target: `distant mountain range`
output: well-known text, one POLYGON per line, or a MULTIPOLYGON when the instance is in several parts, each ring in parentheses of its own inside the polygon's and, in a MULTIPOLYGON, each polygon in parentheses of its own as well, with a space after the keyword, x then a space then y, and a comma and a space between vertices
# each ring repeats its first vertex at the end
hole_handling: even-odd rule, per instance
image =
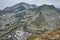
POLYGON ((56 9, 60 11, 60 8, 58 8, 56 9))
MULTIPOLYGON (((8 37, 11 33, 14 34, 15 34, 16 29, 17 30, 21 30, 25 32, 28 32, 34 34, 38 34, 42 32, 45 32, 55 30, 59 28, 60 28, 60 10, 59 12, 57 8, 54 7, 56 6, 50 5, 44 4, 44 5, 37 7, 39 6, 29 4, 22 2, 23 3, 19 3, 10 7, 8 7, 1 11, 0 9, 0 13, 1 15, 0 18, 0 39, 4 38, 5 36, 5 39, 7 35, 8 37)), ((18 37, 15 38, 18 38, 19 37, 20 39, 19 35, 18 37)), ((12 36, 14 37, 13 34, 12 36)), ((19 34, 20 34, 20 33, 19 32, 19 34)))
POLYGON ((28 4, 23 2, 22 2, 20 3, 19 3, 10 7, 7 7, 3 10, 6 11, 11 11, 20 10, 18 11, 22 10, 21 11, 26 9, 30 9, 34 8, 32 9, 37 8, 37 6, 33 4, 33 5, 28 4))

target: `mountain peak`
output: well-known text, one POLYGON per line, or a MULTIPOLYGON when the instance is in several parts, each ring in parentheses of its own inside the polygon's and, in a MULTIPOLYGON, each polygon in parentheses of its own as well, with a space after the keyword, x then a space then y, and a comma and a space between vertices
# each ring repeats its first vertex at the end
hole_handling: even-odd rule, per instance
POLYGON ((55 6, 53 5, 49 5, 45 4, 39 7, 40 8, 51 9, 55 9, 55 6))
POLYGON ((22 2, 20 3, 19 3, 10 7, 4 9, 4 11, 12 11, 17 9, 18 7, 18 9, 23 8, 21 6, 25 7, 26 9, 37 8, 37 6, 36 5, 32 5, 27 3, 22 2))
POLYGON ((28 3, 22 2, 19 4, 26 4, 28 3))

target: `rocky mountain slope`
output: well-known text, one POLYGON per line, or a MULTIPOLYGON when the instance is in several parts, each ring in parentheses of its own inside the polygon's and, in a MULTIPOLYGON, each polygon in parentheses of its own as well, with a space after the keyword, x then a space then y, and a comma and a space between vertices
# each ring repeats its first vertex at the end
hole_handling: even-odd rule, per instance
POLYGON ((17 11, 21 11, 27 9, 37 8, 37 6, 33 4, 33 5, 28 4, 23 2, 22 2, 20 3, 19 3, 10 7, 6 7, 4 10, 5 11, 10 11, 8 12, 15 11, 16 12, 17 11))
POLYGON ((12 11, 9 12, 7 12, 7 14, 4 14, 2 16, 0 16, 0 29, 2 30, 0 31, 0 39, 2 39, 2 38, 6 38, 6 37, 8 38, 8 37, 10 34, 13 34, 16 30, 21 30, 25 32, 32 33, 32 34, 38 34, 42 32, 46 32, 46 31, 52 31, 52 30, 55 30, 57 29, 60 28, 60 15, 59 14, 60 14, 60 12, 53 5, 47 5, 46 4, 39 7, 37 7, 37 8, 33 5, 34 7, 31 9, 31 5, 28 4, 25 4, 25 3, 20 3, 20 4, 17 4, 18 6, 15 5, 14 8, 12 9, 12 7, 9 8, 5 10, 10 10, 10 8, 11 8, 12 11), (19 10, 15 10, 16 9, 18 8, 19 10), (15 12, 11 12, 15 10, 15 12), (23 10, 22 8, 24 8, 23 10), (26 9, 27 6, 27 9, 26 9), (22 4, 20 5, 20 4, 22 4), (21 5, 23 5, 21 6, 21 5), (28 7, 30 7, 28 8, 28 7), (26 6, 25 5, 26 5, 26 6), (23 7, 22 7, 23 6, 23 7), (21 7, 22 7, 22 8, 21 7), (21 10, 20 9, 21 9, 21 10))

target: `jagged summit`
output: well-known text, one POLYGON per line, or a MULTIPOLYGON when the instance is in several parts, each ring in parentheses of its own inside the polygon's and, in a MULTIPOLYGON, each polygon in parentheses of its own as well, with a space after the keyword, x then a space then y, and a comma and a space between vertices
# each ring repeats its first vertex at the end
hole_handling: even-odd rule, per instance
MULTIPOLYGON (((28 3, 22 2, 20 3, 17 4, 28 4, 28 3)), ((29 4, 29 5, 30 5, 31 4, 29 4)))
POLYGON ((45 4, 39 7, 41 10, 42 8, 49 9, 55 9, 55 6, 53 5, 49 5, 45 4))
MULTIPOLYGON (((22 2, 20 3, 19 3, 10 7, 7 7, 3 10, 6 11, 13 11, 17 9, 18 8, 21 8, 21 6, 25 7, 26 9, 37 8, 37 6, 36 5, 32 5, 27 3, 22 2)), ((18 9, 18 10, 19 10, 20 9, 18 9)), ((23 8, 23 10, 24 10, 24 9, 23 8)))

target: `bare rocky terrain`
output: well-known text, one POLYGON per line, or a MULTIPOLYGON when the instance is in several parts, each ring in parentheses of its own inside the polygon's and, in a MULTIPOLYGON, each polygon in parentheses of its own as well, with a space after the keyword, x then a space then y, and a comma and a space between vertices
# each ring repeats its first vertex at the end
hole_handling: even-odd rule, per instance
POLYGON ((0 11, 0 40, 26 40, 27 37, 30 35, 32 35, 32 34, 38 34, 42 32, 47 32, 48 31, 56 30, 56 29, 60 28, 60 11, 57 10, 57 8, 54 7, 53 5, 47 5, 46 4, 38 7, 34 5, 33 6, 29 4, 26 4, 26 3, 20 3, 20 4, 17 4, 11 7, 5 8, 4 10, 0 11), (17 31, 17 34, 16 34, 16 31, 17 31), (22 8, 21 6, 23 6, 22 8), (18 32, 17 30, 19 30, 18 32), (20 36, 18 36, 19 34, 20 36), (14 7, 14 8, 13 8, 14 7), (11 9, 10 9, 11 8, 11 9), (13 8, 13 9, 12 8, 13 8), (13 11, 12 11, 13 10, 13 11), (15 35, 15 36, 14 36, 15 35))

